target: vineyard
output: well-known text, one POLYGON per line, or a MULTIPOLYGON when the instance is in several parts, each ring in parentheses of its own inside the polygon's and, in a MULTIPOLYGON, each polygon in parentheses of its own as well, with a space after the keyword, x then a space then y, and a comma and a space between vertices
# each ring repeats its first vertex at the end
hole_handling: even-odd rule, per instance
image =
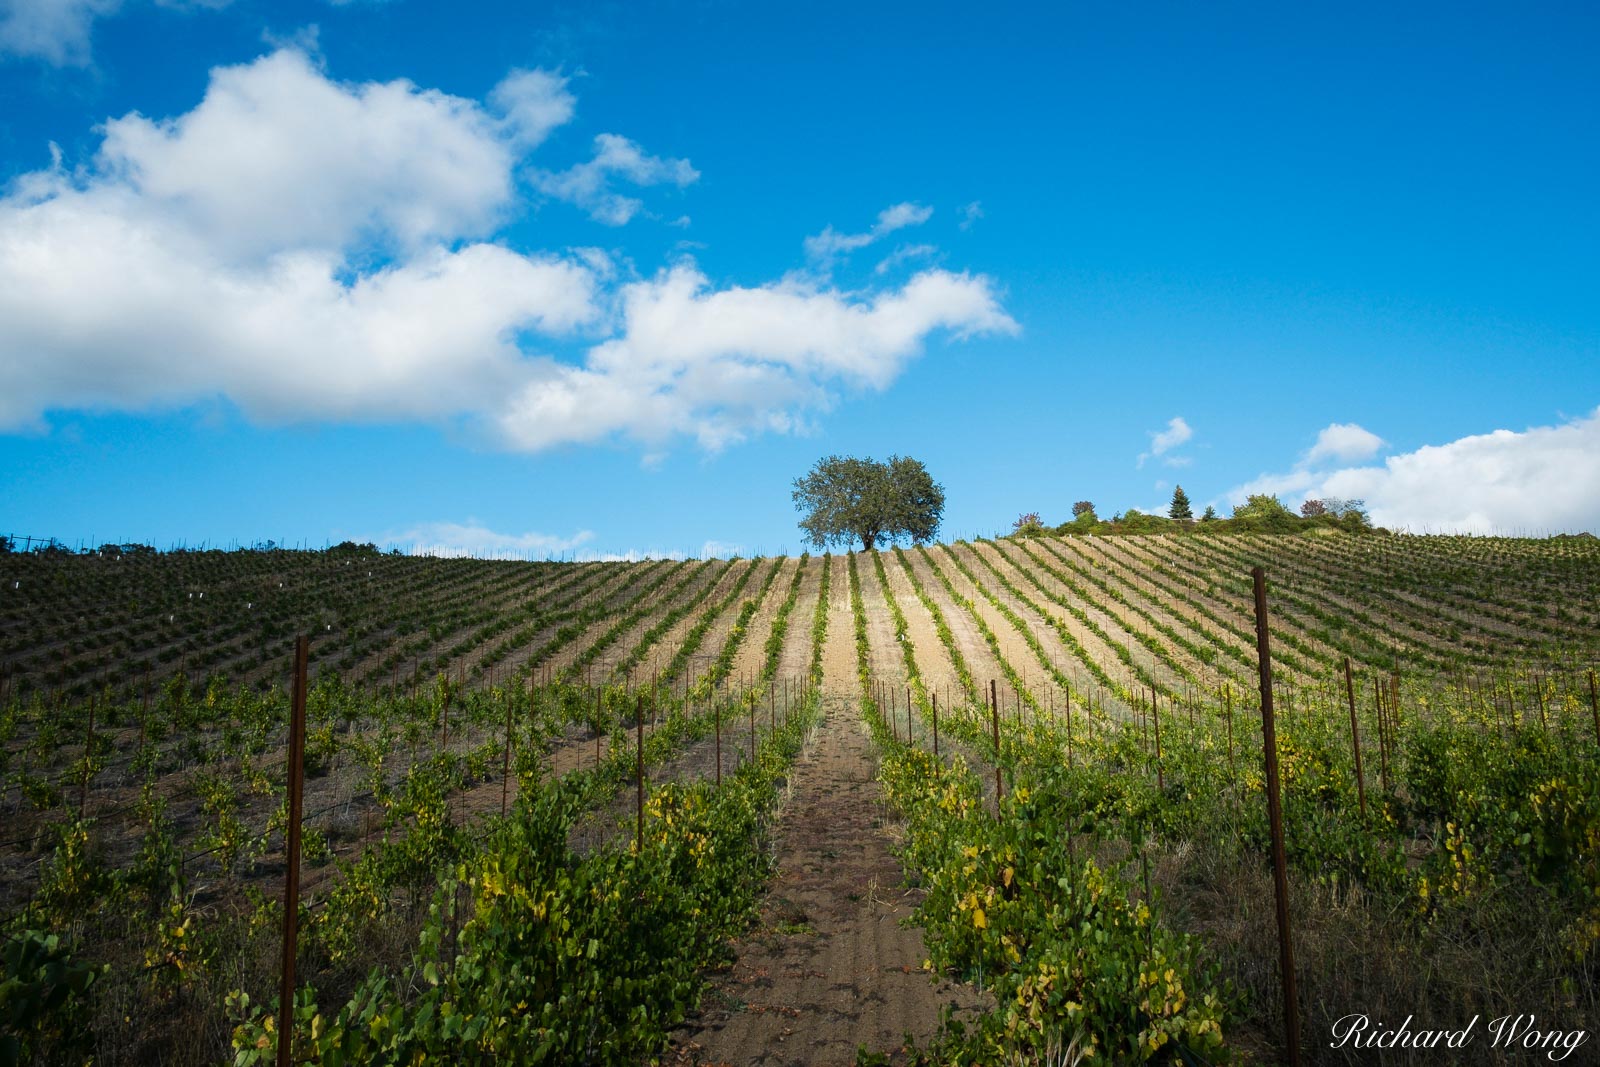
POLYGON ((1600 919, 1600 544, 1593 539, 1189 535, 981 540, 839 556, 627 563, 527 563, 401 557, 368 550, 0 554, 0 1026, 0 1063, 271 1063, 287 1030, 298 1062, 787 1063, 863 1063, 1279 1063, 1287 1060, 1251 569, 1268 577, 1272 690, 1300 1052, 1305 1063, 1377 1063, 1373 1050, 1332 1045, 1339 1020, 1360 1013, 1391 1029, 1457 1030, 1483 1017, 1466 1051, 1392 1050, 1392 1062, 1594 1062, 1596 1025, 1600 919), (288 754, 294 639, 309 639, 294 1004, 277 1004, 290 810, 288 754), (820 941, 860 936, 870 950, 843 1002, 782 1001, 783 969, 803 974, 820 941), (842 840, 894 860, 855 872, 842 840), (809 912, 785 912, 803 866, 809 912), (1533 1016, 1509 1037, 1488 1020, 1533 1016))

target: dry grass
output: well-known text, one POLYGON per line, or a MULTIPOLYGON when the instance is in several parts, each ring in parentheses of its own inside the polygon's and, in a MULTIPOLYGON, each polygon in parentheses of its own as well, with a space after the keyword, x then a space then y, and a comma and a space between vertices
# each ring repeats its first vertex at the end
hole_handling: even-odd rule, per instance
MULTIPOLYGON (((1506 1014, 1534 1014, 1543 1028, 1594 1030, 1598 1002, 1594 966, 1572 963, 1559 934, 1572 917, 1536 886, 1514 895, 1482 896, 1426 923, 1413 910, 1396 908, 1353 886, 1314 882, 1291 871, 1290 902, 1295 967, 1299 988, 1303 1063, 1312 1064, 1389 1064, 1505 1064, 1529 1062, 1527 1050, 1493 1049, 1485 1032, 1488 1020, 1506 1014), (1461 1029, 1479 1014, 1476 1039, 1462 1050, 1330 1048, 1334 1022, 1352 1013, 1365 1013, 1378 1026, 1394 1028, 1412 1015, 1411 1030, 1461 1029)), ((1228 1040, 1246 1062, 1278 1063, 1283 1032, 1273 880, 1268 863, 1224 841, 1152 852, 1152 882, 1158 887, 1165 917, 1173 927, 1200 934, 1237 999, 1240 1021, 1228 1040)))

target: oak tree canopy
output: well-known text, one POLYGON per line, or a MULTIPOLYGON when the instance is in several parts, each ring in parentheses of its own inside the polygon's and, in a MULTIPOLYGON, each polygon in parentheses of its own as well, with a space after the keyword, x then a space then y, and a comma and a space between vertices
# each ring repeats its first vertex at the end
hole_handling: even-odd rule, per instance
POLYGON ((820 549, 829 544, 848 545, 859 539, 864 550, 874 549, 880 540, 894 541, 906 536, 914 543, 930 542, 938 531, 945 499, 943 488, 933 480, 922 462, 907 457, 891 456, 888 461, 832 455, 818 461, 808 474, 794 482, 793 498, 797 509, 805 513, 799 524, 813 546, 820 549))

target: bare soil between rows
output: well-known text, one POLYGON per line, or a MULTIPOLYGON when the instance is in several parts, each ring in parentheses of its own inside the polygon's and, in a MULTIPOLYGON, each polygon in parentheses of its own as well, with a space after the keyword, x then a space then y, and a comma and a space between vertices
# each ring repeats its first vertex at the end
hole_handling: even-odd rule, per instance
POLYGON ((970 1013, 982 1000, 969 986, 933 980, 925 970, 921 930, 906 923, 920 895, 904 886, 901 868, 891 853, 892 831, 875 773, 872 742, 853 702, 828 696, 820 727, 793 769, 790 794, 776 832, 778 868, 752 932, 733 944, 734 961, 713 974, 701 1007, 675 1034, 670 1062, 681 1067, 719 1067, 736 1064, 769 1067, 846 1067, 855 1063, 858 1049, 888 1054, 892 1063, 906 1063, 905 1035, 923 1045, 934 1033, 945 1005, 970 1013))

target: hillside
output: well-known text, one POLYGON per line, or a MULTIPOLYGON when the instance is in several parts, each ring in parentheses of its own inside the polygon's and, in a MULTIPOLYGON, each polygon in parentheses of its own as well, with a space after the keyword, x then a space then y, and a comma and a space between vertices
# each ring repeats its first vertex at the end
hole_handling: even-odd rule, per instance
MULTIPOLYGON (((1175 693, 1253 679, 1255 650, 1248 573, 1265 566, 1274 592, 1276 675, 1290 685, 1333 676, 1345 655, 1356 666, 1427 675, 1570 668, 1600 656, 1600 544, 1590 539, 1271 537, 1241 535, 1008 539, 888 552, 884 557, 891 590, 906 602, 919 656, 927 658, 941 687, 956 677, 930 628, 937 611, 952 629, 956 647, 986 679, 1003 675, 980 628, 987 626, 1042 700, 1050 685, 1095 684, 1118 693, 1134 685, 1175 693), (1045 647, 1024 650, 1017 620, 1045 647)), ((105 687, 124 694, 182 671, 195 685, 217 676, 227 685, 283 683, 291 635, 310 633, 312 674, 335 673, 351 686, 404 687, 442 672, 477 685, 581 662, 590 679, 621 667, 644 677, 663 664, 631 656, 645 632, 670 615, 678 627, 652 643, 670 651, 689 625, 687 616, 721 604, 711 623, 726 625, 753 591, 775 596, 765 562, 527 563, 282 550, 131 555, 0 555, 0 674, 11 693, 79 697, 105 687), (764 572, 732 602, 726 589, 754 568, 764 572)), ((886 617, 881 588, 866 583, 867 610, 876 630, 886 617)), ((785 663, 796 665, 801 635, 793 635, 785 663)), ((893 671, 895 657, 883 656, 874 669, 893 671)), ((815 570, 800 595, 815 598, 815 570)))
MULTIPOLYGON (((98 1062, 212 1062, 267 1036, 286 821, 284 759, 292 637, 310 634, 302 986, 327 1012, 368 1003, 400 1019, 445 995, 500 1020, 484 1051, 515 1062, 542 1041, 569 1062, 639 1062, 672 1043, 680 1063, 733 1061, 784 1047, 791 1063, 835 1062, 861 1044, 892 1052, 903 1035, 1032 1057, 1087 1039, 1271 1062, 1281 1048, 1270 923, 1263 918, 1265 828, 1251 567, 1266 568, 1291 862, 1308 1024, 1326 1028, 1353 996, 1415 1011, 1537 1010, 1582 1022, 1593 1008, 1594 864, 1599 726, 1592 670, 1600 654, 1600 548, 1593 539, 1509 540, 1329 535, 1008 538, 838 556, 630 563, 525 563, 400 557, 361 550, 0 555, 0 802, 8 816, 0 873, 7 935, 63 938, 74 958, 111 966, 101 984, 37 1025, 40 1049, 94 1051, 98 1062), (1192 991, 1130 1024, 1122 1011, 1155 965, 1192 991), (529 933, 559 906, 585 967, 529 933), (954 997, 973 1026, 965 1038, 937 1035, 938 1008, 954 997), (1076 948, 1058 919, 1079 910, 1105 940, 1076 948), (1515 952, 1495 937, 1518 914, 1540 918, 1515 952), (1038 977, 1100 954, 1103 979, 1038 977), (802 977, 818 969, 857 975, 823 998, 802 977), (1420 975, 1404 960, 1449 950, 1451 973, 1420 975), (545 1002, 545 1021, 494 1006, 545 1002)), ((460 1052, 459 1036, 416 1020, 400 1048, 460 1052)), ((341 1023, 303 1040, 352 1041, 365 1024, 341 1023)))

